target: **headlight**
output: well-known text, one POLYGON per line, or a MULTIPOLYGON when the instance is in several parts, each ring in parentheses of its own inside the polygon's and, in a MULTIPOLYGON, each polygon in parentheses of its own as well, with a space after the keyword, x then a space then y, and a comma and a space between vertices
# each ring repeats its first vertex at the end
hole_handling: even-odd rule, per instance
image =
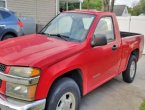
POLYGON ((6 95, 12 97, 20 99, 29 101, 33 101, 35 97, 35 94, 37 85, 28 86, 22 85, 12 83, 8 83, 7 81, 6 86, 6 95))
POLYGON ((40 74, 40 70, 38 68, 24 67, 11 67, 9 73, 11 75, 22 77, 28 78, 31 77, 39 76, 40 74))
POLYGON ((24 100, 29 101, 33 101, 35 97, 36 90, 39 79, 40 73, 40 69, 36 68, 28 67, 17 67, 13 66, 13 68, 12 66, 7 74, 11 76, 11 80, 6 82, 6 95, 11 97, 24 100))

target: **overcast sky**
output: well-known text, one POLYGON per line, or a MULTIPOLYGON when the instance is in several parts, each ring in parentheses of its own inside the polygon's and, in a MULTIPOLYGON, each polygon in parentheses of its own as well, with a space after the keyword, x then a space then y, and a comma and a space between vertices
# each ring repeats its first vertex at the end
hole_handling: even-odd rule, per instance
POLYGON ((132 6, 132 4, 139 1, 140 0, 116 0, 116 4, 115 2, 116 6, 118 4, 124 4, 130 6, 132 6))

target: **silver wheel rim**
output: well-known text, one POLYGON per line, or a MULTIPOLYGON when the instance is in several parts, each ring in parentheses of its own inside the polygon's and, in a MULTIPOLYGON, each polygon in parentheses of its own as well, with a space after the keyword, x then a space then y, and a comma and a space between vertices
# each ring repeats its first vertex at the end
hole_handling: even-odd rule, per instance
POLYGON ((76 104, 75 98, 73 94, 71 92, 67 92, 69 93, 66 93, 62 96, 58 102, 56 109, 57 110, 75 110, 76 104))
POLYGON ((130 68, 130 77, 133 78, 135 74, 136 66, 135 61, 132 61, 130 68))

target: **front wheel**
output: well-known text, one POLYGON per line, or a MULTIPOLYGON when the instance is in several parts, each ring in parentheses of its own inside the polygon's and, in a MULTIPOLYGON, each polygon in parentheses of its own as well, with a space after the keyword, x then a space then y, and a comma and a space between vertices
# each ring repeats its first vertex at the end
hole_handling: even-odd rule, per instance
POLYGON ((79 110, 80 97, 80 91, 78 86, 75 81, 69 78, 63 78, 59 80, 54 84, 50 93, 47 100, 46 109, 44 110, 79 110))
POLYGON ((137 64, 137 60, 136 56, 132 55, 129 60, 127 68, 123 73, 122 76, 123 74, 123 80, 128 83, 132 83, 134 80, 136 74, 137 64))

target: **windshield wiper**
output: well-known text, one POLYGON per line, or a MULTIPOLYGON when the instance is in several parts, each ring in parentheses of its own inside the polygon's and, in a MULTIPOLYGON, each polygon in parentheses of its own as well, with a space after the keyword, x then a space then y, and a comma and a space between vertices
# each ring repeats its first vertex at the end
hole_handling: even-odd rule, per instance
POLYGON ((38 34, 46 35, 50 35, 48 34, 43 32, 39 32, 38 34))
POLYGON ((72 39, 70 37, 65 35, 59 34, 47 34, 50 36, 55 36, 61 38, 65 40, 72 39))
POLYGON ((60 34, 50 34, 43 32, 38 33, 41 34, 49 36, 49 37, 54 36, 61 38, 64 40, 69 41, 67 40, 77 41, 78 41, 78 40, 71 38, 68 36, 60 34))

